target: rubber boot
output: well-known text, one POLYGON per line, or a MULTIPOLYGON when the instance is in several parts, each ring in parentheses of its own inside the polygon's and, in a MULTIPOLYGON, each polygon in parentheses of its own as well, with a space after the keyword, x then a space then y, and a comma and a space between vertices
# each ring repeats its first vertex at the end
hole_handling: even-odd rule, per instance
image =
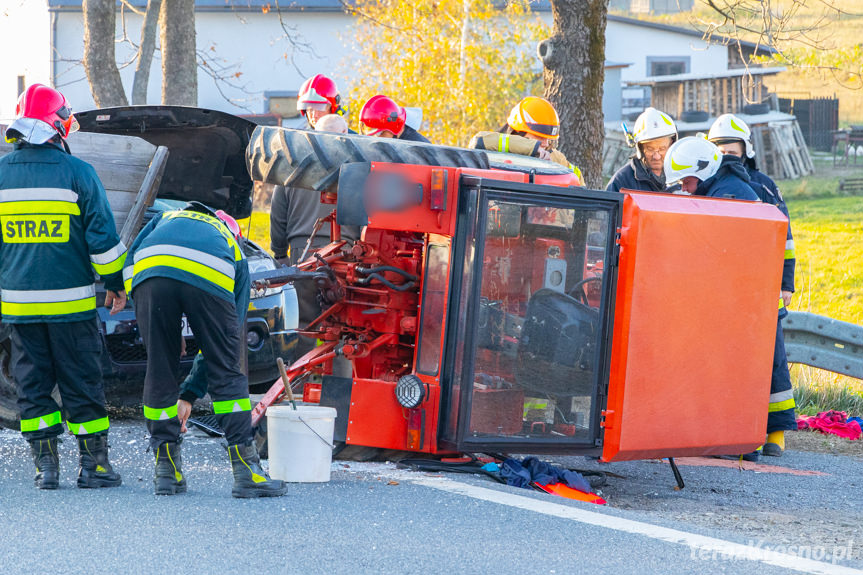
POLYGON ((273 497, 281 496, 286 493, 287 487, 283 481, 270 479, 267 474, 262 468, 257 450, 253 443, 230 445, 228 449, 230 461, 232 466, 234 481, 231 495, 236 498, 273 497))
POLYGON ((79 456, 80 466, 77 481, 77 487, 83 488, 118 487, 122 484, 121 476, 113 470, 108 460, 108 452, 107 433, 78 436, 79 456))
POLYGON ((768 434, 766 442, 763 447, 763 454, 766 456, 772 456, 779 457, 783 454, 785 447, 785 443, 784 430, 775 431, 768 434))
POLYGON ((57 449, 58 439, 54 438, 42 439, 29 441, 31 452, 37 472, 34 479, 35 485, 40 489, 59 489, 59 457, 57 449))
POLYGON ((181 464, 182 465, 180 443, 163 443, 158 448, 155 453, 156 462, 155 466, 154 483, 156 495, 172 495, 186 492, 187 488, 186 481, 182 473, 181 464))

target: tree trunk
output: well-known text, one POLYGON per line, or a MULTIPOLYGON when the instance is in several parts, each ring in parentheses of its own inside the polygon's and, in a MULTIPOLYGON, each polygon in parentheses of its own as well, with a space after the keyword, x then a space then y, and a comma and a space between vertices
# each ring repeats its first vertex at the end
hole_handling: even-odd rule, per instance
POLYGON ((559 147, 569 160, 581 168, 588 188, 601 189, 603 181, 602 170, 602 154, 604 138, 604 118, 602 108, 607 10, 607 0, 552 0, 553 28, 552 37, 539 43, 538 53, 544 65, 545 96, 554 106, 560 116, 561 124, 559 147))
POLYGON ((172 105, 197 106, 197 66, 196 53, 194 0, 171 0, 162 3, 160 14, 162 65, 162 105, 172 105))
POLYGON ((128 103, 116 63, 115 50, 115 0, 84 0, 83 5, 84 29, 84 47, 83 64, 96 107, 126 106, 128 103))
POLYGON ((155 41, 161 4, 161 0, 149 0, 141 32, 141 42, 139 46, 135 73, 132 90, 132 105, 143 105, 147 103, 147 91, 152 60, 155 49, 155 41))

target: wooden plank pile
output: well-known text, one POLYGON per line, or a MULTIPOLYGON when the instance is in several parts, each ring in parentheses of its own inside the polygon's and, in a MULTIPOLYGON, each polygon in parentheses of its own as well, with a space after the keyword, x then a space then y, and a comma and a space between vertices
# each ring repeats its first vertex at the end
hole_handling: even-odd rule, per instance
POLYGON ((798 123, 794 121, 783 121, 751 126, 752 132, 752 143, 756 151, 756 161, 759 169, 775 179, 796 179, 814 172, 814 167, 798 123))

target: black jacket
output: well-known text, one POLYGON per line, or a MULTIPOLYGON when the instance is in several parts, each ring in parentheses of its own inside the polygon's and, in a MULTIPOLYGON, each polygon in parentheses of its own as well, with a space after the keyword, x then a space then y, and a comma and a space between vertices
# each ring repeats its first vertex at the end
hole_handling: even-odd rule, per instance
POLYGON ((732 155, 724 155, 719 170, 711 177, 698 184, 695 195, 714 197, 731 198, 740 200, 759 201, 759 198, 750 184, 750 177, 740 158, 732 155))
POLYGON ((786 242, 786 246, 781 288, 784 291, 794 292, 794 285, 796 262, 796 257, 789 213, 783 198, 775 182, 769 177, 753 167, 747 165, 747 170, 751 178, 750 183, 762 202, 775 205, 789 220, 786 242))
POLYGON ((658 177, 648 170, 644 163, 633 155, 628 162, 616 172, 607 186, 607 191, 619 192, 624 189, 653 192, 667 192, 672 190, 667 189, 664 175, 658 177))
POLYGON ((430 140, 416 130, 411 127, 406 125, 402 133, 397 139, 409 141, 415 141, 427 143, 431 143, 430 140))

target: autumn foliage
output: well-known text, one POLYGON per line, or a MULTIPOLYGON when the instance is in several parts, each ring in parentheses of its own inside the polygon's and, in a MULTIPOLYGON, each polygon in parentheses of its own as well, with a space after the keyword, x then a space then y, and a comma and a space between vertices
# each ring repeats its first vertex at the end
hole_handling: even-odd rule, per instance
POLYGON ((548 34, 545 25, 530 11, 526 0, 513 0, 505 4, 489 0, 416 0, 409 2, 394 0, 359 0, 351 5, 359 18, 346 42, 349 46, 344 67, 353 84, 349 96, 352 127, 356 125, 360 108, 367 99, 378 93, 386 94, 403 106, 422 108, 424 114, 422 132, 436 144, 465 146, 472 135, 479 130, 497 129, 504 124, 509 110, 525 95, 542 93, 541 65, 536 55, 536 43, 548 34))

